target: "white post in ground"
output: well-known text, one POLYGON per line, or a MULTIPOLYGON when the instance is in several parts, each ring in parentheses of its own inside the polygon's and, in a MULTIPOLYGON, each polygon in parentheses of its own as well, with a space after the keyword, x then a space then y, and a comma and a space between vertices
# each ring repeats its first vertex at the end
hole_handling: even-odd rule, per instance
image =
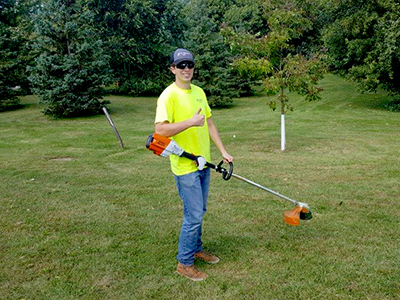
POLYGON ((285 114, 281 114, 281 151, 284 151, 285 149, 286 144, 285 133, 285 114))

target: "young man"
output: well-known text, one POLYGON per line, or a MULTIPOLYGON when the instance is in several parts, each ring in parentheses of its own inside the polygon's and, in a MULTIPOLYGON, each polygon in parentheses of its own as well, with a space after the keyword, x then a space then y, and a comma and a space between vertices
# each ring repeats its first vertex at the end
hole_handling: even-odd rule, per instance
MULTIPOLYGON (((225 162, 230 162, 234 159, 225 149, 217 129, 211 118, 211 111, 204 92, 200 87, 191 84, 195 63, 192 53, 185 49, 178 49, 172 53, 170 60, 170 70, 175 76, 175 82, 165 89, 158 99, 155 123, 155 132, 173 139, 187 152, 204 157, 206 161, 210 161, 210 137, 220 152, 225 162)), ((170 158, 172 171, 174 175, 179 195, 183 203, 183 221, 179 240, 177 260, 178 260, 177 273, 197 282, 204 279, 208 276, 194 267, 194 259, 202 259, 210 263, 217 263, 220 259, 213 255, 204 253, 201 240, 203 216, 206 211, 210 176, 209 168, 198 170, 195 163, 189 159, 171 155, 170 158)))

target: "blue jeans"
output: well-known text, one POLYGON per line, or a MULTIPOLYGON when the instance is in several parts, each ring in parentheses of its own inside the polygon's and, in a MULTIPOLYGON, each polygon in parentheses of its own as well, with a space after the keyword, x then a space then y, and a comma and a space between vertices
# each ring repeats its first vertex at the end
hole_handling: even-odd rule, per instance
POLYGON ((203 217, 207 209, 207 202, 210 178, 210 169, 206 168, 201 171, 195 171, 195 172, 180 176, 174 175, 179 195, 183 203, 183 221, 179 240, 177 260, 184 265, 194 265, 194 254, 203 251, 201 238, 203 217))

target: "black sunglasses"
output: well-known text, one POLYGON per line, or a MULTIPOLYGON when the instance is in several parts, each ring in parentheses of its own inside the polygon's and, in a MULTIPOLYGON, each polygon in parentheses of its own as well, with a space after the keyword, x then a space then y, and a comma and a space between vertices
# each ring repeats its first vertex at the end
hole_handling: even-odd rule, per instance
POLYGON ((179 63, 176 66, 176 68, 181 69, 185 69, 187 66, 189 69, 193 69, 195 65, 195 63, 193 62, 184 61, 179 63))

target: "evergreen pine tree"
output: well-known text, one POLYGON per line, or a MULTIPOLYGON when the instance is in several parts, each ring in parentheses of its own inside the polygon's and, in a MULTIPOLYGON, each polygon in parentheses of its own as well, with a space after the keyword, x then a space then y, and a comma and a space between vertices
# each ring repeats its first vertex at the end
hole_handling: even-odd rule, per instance
POLYGON ((230 46, 221 33, 221 29, 224 25, 224 14, 228 8, 232 5, 232 1, 228 0, 223 0, 215 1, 211 3, 203 0, 193 0, 186 6, 184 11, 187 25, 185 46, 194 53, 196 62, 196 74, 193 82, 203 88, 207 95, 210 105, 214 107, 220 106, 224 106, 231 103, 232 99, 250 92, 250 81, 246 78, 240 77, 233 65, 234 58, 230 46))
POLYGON ((60 118, 92 115, 99 113, 106 102, 102 100, 102 86, 111 82, 111 73, 108 66, 109 56, 104 52, 102 40, 93 23, 93 14, 85 8, 84 1, 76 0, 50 0, 43 3, 42 9, 38 13, 34 19, 36 32, 38 37, 35 43, 35 48, 40 54, 36 59, 36 65, 30 69, 31 73, 29 78, 34 86, 34 91, 46 105, 45 114, 60 118))
POLYGON ((18 40, 13 39, 12 30, 16 22, 16 16, 15 1, 4 1, 0 3, 0 111, 6 110, 17 106, 19 102, 16 91, 11 88, 15 87, 17 80, 16 64, 18 55, 18 40))

